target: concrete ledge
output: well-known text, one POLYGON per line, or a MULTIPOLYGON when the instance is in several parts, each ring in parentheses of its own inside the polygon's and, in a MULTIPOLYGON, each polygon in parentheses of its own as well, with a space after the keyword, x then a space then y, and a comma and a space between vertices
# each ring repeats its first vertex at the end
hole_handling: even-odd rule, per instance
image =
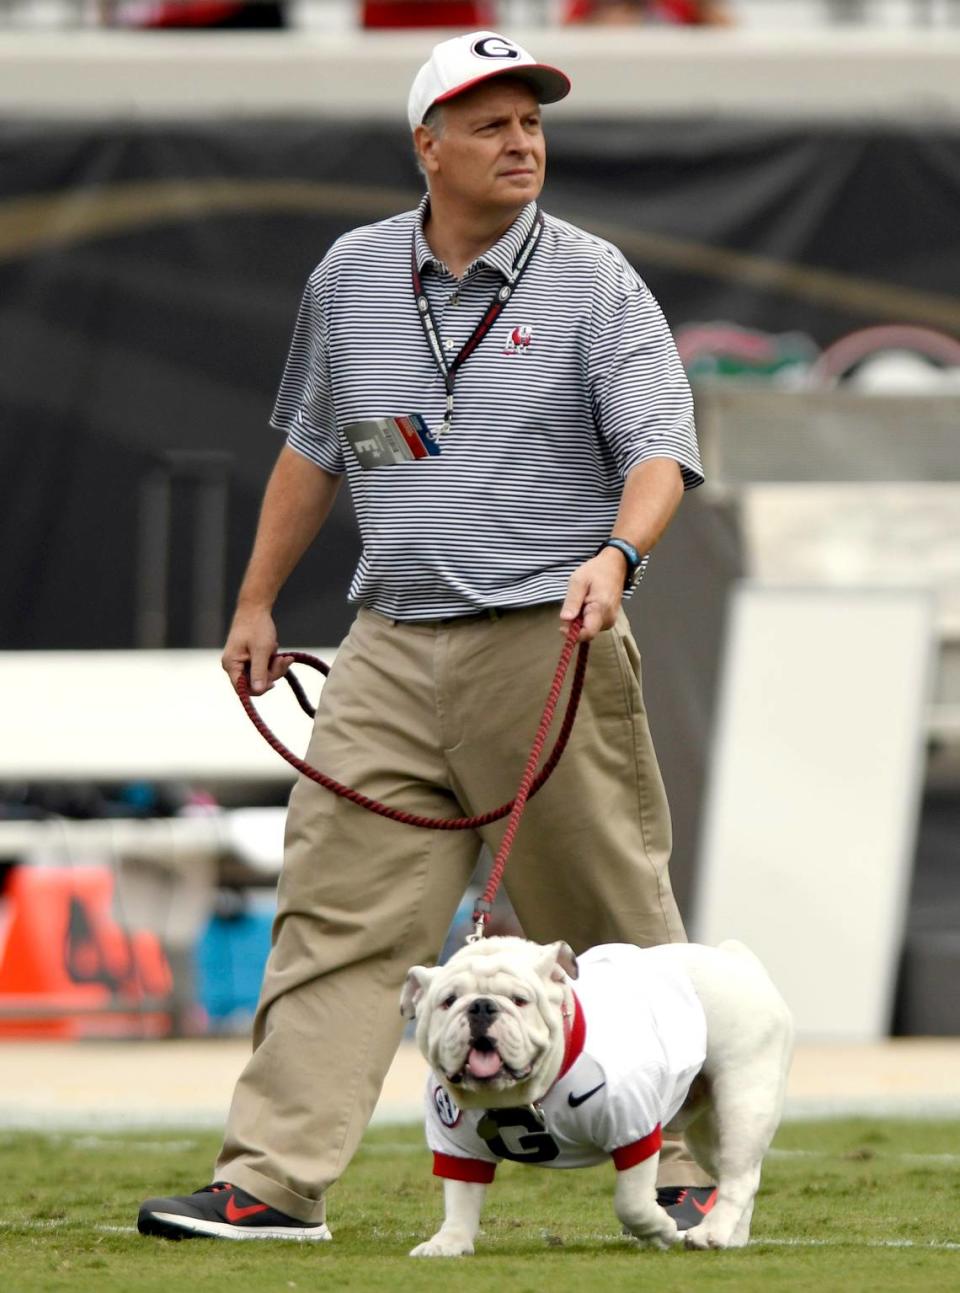
MULTIPOLYGON (((960 121, 960 33, 942 30, 700 31, 578 28, 511 32, 541 59, 562 66, 573 77, 574 93, 550 112, 558 117, 736 114, 758 117, 926 119, 939 125, 960 121)), ((0 34, 0 109, 9 116, 201 118, 205 116, 280 115, 389 119, 404 123, 407 90, 431 40, 426 33, 307 32, 196 34, 195 33, 76 32, 0 34)))

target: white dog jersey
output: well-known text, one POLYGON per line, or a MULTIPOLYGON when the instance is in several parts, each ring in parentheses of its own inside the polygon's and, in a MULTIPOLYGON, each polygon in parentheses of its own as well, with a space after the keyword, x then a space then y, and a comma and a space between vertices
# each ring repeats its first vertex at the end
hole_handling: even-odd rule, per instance
POLYGON ((688 977, 656 948, 642 950, 626 943, 597 946, 578 958, 579 976, 575 983, 575 1017, 559 1077, 537 1108, 461 1110, 431 1074, 426 1091, 426 1139, 434 1154, 434 1174, 445 1178, 490 1182, 502 1158, 554 1168, 588 1167, 611 1156, 618 1170, 625 1170, 660 1150, 662 1129, 679 1110, 706 1055, 706 1025, 703 1008, 688 977))

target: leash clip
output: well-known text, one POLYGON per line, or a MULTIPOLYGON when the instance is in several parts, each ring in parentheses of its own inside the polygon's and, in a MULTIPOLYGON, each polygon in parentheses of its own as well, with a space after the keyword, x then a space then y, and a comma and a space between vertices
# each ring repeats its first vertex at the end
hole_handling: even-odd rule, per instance
POLYGON ((473 933, 467 936, 465 941, 470 944, 480 941, 484 936, 486 923, 489 919, 492 908, 490 901, 481 898, 476 901, 473 914, 475 924, 473 933))

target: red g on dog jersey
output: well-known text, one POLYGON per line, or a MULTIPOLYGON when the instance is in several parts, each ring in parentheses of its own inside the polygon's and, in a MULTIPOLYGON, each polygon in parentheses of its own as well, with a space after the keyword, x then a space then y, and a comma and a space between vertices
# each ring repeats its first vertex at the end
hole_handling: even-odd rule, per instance
POLYGON ((597 946, 578 958, 579 976, 575 985, 575 1017, 560 1075, 536 1109, 461 1110, 431 1073, 426 1090, 426 1135, 434 1156, 434 1174, 446 1178, 489 1183, 502 1159, 558 1168, 590 1166, 612 1158, 617 1170, 626 1170, 657 1152, 662 1142, 661 1130, 680 1109, 706 1055, 706 1023, 702 1006, 688 977, 654 948, 644 950, 624 943, 597 946))

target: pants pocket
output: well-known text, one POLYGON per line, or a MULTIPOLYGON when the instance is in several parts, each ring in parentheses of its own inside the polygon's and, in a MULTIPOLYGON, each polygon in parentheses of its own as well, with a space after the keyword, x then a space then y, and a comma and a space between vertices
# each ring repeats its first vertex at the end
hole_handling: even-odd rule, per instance
POLYGON ((625 618, 618 620, 611 631, 615 646, 626 698, 632 714, 641 714, 645 712, 642 689, 642 665, 640 651, 625 618))

